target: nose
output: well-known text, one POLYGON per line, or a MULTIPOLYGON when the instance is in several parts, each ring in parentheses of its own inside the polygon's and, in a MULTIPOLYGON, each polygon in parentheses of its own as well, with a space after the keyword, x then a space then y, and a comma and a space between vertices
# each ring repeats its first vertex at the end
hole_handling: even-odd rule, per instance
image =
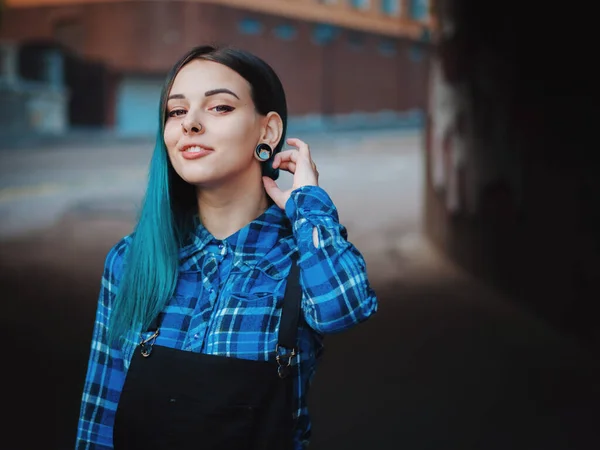
POLYGON ((182 129, 184 134, 188 135, 189 134, 197 134, 202 132, 203 130, 203 126, 196 120, 185 118, 187 119, 181 122, 182 129))

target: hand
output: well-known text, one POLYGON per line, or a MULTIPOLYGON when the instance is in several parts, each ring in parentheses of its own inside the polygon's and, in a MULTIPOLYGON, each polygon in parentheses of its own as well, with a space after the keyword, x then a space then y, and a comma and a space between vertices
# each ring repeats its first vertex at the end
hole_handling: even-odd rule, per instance
POLYGON ((292 191, 303 186, 318 186, 318 178, 319 174, 311 157, 309 146, 300 139, 292 138, 288 138, 285 143, 298 148, 283 151, 275 155, 273 162, 273 168, 288 171, 294 175, 292 188, 284 191, 279 188, 275 181, 268 177, 263 177, 263 181, 266 192, 281 209, 285 209, 285 205, 290 196, 292 191))

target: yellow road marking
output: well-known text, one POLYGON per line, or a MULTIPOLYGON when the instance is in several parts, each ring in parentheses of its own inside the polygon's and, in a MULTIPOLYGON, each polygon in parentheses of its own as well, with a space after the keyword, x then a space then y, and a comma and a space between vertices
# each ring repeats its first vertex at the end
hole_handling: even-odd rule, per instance
POLYGON ((145 181, 147 177, 147 169, 137 169, 135 170, 121 171, 107 175, 105 178, 96 178, 59 184, 60 183, 42 183, 37 185, 11 186, 4 188, 0 188, 0 203, 17 200, 26 197, 50 195, 65 191, 98 184, 102 184, 105 180, 113 185, 115 182, 132 181, 134 180, 145 181))
POLYGON ((49 195, 66 190, 70 187, 68 185, 52 183, 47 183, 43 184, 17 187, 8 187, 0 190, 0 202, 6 202, 18 199, 24 197, 40 195, 49 195))

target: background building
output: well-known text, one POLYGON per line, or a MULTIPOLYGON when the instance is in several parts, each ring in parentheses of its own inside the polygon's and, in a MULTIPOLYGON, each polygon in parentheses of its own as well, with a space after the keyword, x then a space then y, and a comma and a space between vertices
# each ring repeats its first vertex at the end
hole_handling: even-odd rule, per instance
POLYGON ((206 0, 170 1, 7 0, 0 36, 5 48, 12 48, 14 78, 53 84, 58 91, 64 85, 66 98, 64 127, 92 127, 111 128, 126 136, 153 133, 156 129, 159 92, 167 71, 177 58, 193 46, 206 43, 238 46, 257 54, 269 62, 279 74, 287 92, 291 127, 325 128, 419 124, 426 103, 428 40, 431 23, 427 0, 206 0))

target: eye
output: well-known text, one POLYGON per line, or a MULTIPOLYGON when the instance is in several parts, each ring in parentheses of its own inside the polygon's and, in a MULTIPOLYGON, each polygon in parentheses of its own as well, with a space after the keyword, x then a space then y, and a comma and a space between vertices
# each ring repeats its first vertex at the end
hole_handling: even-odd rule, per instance
POLYGON ((235 108, 228 105, 218 105, 210 109, 220 113, 224 113, 233 111, 235 108))
POLYGON ((170 111, 168 114, 169 117, 178 117, 183 115, 187 112, 185 110, 181 109, 177 109, 170 111))

